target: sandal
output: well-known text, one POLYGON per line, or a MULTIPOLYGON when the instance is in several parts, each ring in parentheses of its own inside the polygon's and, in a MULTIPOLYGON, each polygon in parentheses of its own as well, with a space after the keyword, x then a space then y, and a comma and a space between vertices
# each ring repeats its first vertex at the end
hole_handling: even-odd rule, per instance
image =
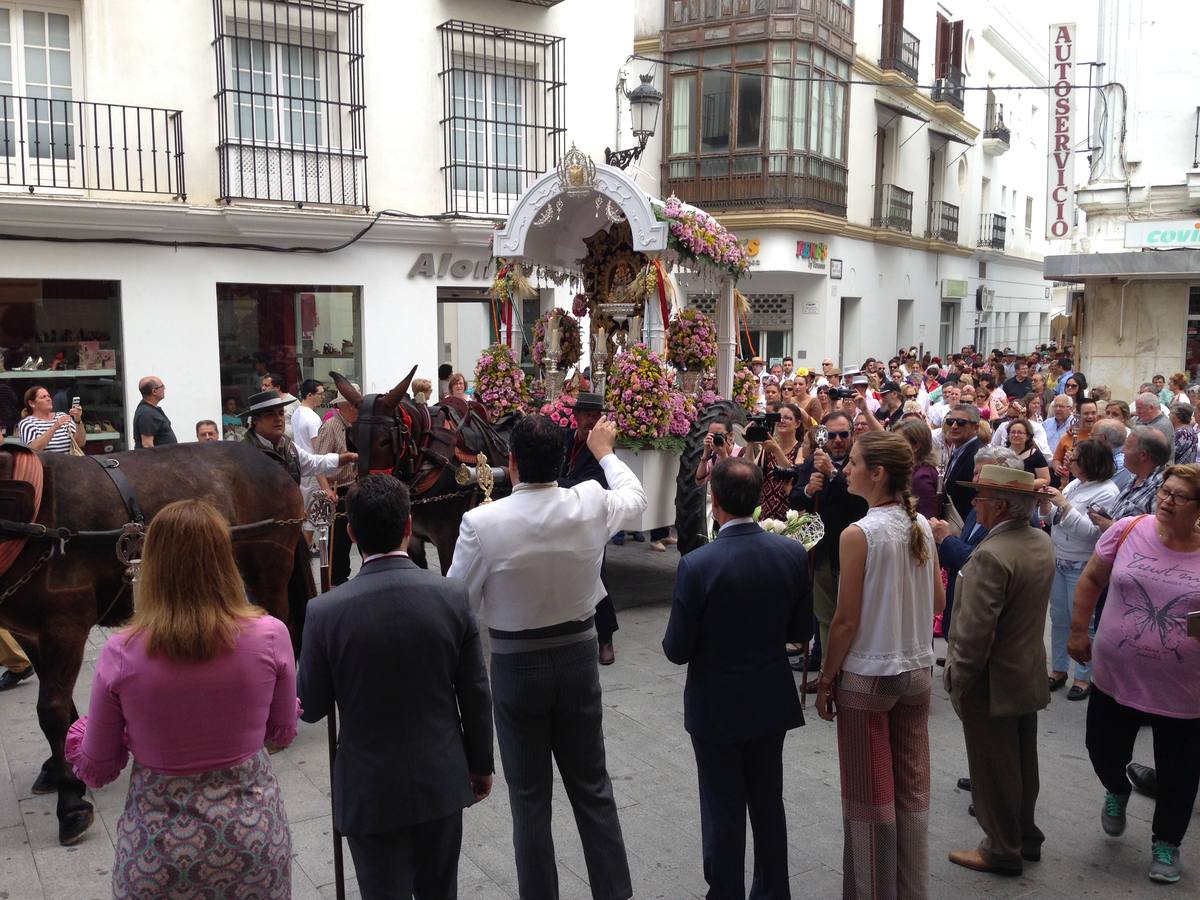
POLYGON ((649 548, 657 552, 665 552, 666 548, 662 541, 654 541, 649 544, 649 548))
POLYGON ((1063 673, 1057 677, 1053 676, 1048 676, 1048 686, 1050 691, 1053 692, 1058 690, 1065 686, 1068 679, 1068 673, 1063 673))

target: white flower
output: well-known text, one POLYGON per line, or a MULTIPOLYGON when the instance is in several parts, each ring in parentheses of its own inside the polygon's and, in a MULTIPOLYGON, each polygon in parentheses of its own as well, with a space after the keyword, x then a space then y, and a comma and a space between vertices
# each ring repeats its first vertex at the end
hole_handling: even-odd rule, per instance
POLYGON ((799 511, 793 509, 789 509, 786 514, 786 520, 790 523, 794 522, 799 519, 800 515, 799 511))

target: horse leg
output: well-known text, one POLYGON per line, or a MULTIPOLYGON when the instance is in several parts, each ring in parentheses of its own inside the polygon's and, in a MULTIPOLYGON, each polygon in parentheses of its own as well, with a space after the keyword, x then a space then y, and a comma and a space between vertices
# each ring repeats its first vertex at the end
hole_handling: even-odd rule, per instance
POLYGON ((95 819, 92 804, 85 800, 86 786, 78 779, 65 759, 65 742, 67 731, 77 715, 72 699, 72 691, 81 666, 88 629, 75 622, 57 622, 50 620, 39 641, 39 692, 37 707, 39 724, 50 746, 51 756, 44 765, 38 781, 54 786, 58 794, 56 813, 59 823, 59 842, 65 846, 76 843, 95 819))
POLYGON ((425 540, 413 534, 410 539, 407 551, 411 560, 422 569, 428 569, 428 563, 425 540))
POLYGON ((458 535, 458 528, 456 522, 453 527, 439 527, 436 543, 442 575, 446 576, 452 564, 454 551, 458 535))

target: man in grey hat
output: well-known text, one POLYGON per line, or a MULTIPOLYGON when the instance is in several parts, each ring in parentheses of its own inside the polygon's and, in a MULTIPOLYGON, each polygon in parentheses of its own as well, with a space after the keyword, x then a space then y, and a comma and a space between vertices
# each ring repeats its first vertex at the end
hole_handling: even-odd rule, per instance
POLYGON ((270 390, 251 395, 249 408, 241 414, 248 419, 249 427, 244 441, 273 457, 285 467, 298 486, 302 477, 324 475, 334 472, 340 466, 357 460, 357 454, 348 452, 316 455, 297 447, 293 440, 285 434, 285 408, 296 400, 285 400, 277 391, 270 390))
MULTIPOLYGON (((603 469, 587 445, 588 436, 603 414, 603 395, 584 392, 578 395, 573 411, 577 428, 564 430, 565 457, 558 483, 560 487, 570 488, 586 481, 595 481, 607 490, 608 484, 603 469)), ((605 594, 595 608, 595 619, 598 641, 598 657, 601 665, 611 665, 615 660, 613 635, 619 628, 612 599, 605 584, 605 565, 602 559, 601 572, 601 582, 605 587, 605 594)))

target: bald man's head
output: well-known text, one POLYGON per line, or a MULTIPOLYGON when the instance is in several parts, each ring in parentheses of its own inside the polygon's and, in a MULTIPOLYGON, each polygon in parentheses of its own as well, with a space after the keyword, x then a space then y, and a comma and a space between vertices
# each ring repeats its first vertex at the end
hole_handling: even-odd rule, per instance
POLYGON ((162 380, 155 375, 146 376, 139 380, 138 385, 139 390, 144 400, 151 401, 157 399, 161 400, 165 393, 165 386, 162 380))

